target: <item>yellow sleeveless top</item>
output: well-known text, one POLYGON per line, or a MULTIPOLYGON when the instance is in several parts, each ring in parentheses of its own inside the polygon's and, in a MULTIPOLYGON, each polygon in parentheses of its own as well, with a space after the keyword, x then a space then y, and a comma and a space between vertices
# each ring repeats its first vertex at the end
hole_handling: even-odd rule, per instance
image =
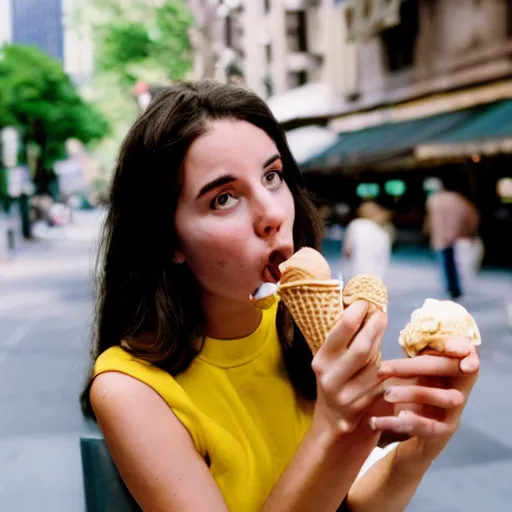
POLYGON ((311 423, 311 415, 300 407, 286 374, 276 328, 277 305, 263 313, 261 323, 255 332, 244 338, 233 340, 206 339, 203 349, 185 372, 174 378, 163 370, 130 355, 120 347, 112 347, 99 356, 95 365, 95 375, 108 371, 118 371, 134 377, 152 387, 166 402, 190 433, 199 453, 210 462, 210 470, 231 512, 256 512, 260 510, 269 494, 295 453, 298 446, 311 423))

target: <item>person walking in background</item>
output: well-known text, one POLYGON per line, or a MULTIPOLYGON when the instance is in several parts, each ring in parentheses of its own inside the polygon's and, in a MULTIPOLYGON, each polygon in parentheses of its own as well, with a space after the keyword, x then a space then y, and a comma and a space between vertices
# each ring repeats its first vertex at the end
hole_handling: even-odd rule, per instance
POLYGON ((364 201, 357 210, 357 217, 348 224, 343 245, 343 252, 347 262, 347 278, 360 274, 372 274, 384 279, 390 261, 392 245, 395 235, 394 227, 391 221, 392 213, 373 201, 364 201))
POLYGON ((426 205, 425 232, 430 235, 430 243, 438 258, 444 285, 451 298, 460 298, 463 294, 463 277, 466 277, 466 284, 477 272, 480 267, 483 256, 483 245, 478 235, 480 216, 476 206, 459 191, 460 184, 453 175, 449 175, 437 181, 437 188, 429 195, 426 205))

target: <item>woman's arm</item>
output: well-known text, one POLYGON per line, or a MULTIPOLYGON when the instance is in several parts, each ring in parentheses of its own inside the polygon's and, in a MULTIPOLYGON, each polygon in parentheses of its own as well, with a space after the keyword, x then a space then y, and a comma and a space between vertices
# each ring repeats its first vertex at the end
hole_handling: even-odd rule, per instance
MULTIPOLYGON (((197 451, 190 434, 159 395, 142 382, 121 373, 111 372, 96 376, 91 389, 91 401, 106 443, 120 474, 134 498, 143 510, 191 512, 206 510, 210 512, 227 512, 226 504, 206 464, 197 451)), ((313 429, 307 433, 294 458, 275 487, 263 508, 264 512, 283 511, 296 512, 316 510, 335 511, 346 495, 364 461, 377 442, 379 434, 368 429, 336 438, 325 435, 324 429, 313 429)))
POLYGON ((412 446, 416 440, 411 439, 399 443, 397 447, 376 463, 358 480, 354 484, 350 490, 347 501, 350 512, 399 512, 404 510, 412 498, 424 475, 431 465, 431 460, 416 458, 416 448, 412 446))
POLYGON ((408 378, 419 376, 417 384, 407 384, 389 388, 385 398, 393 404, 399 404, 401 411, 397 416, 377 417, 371 419, 375 429, 410 435, 410 439, 399 444, 397 449, 372 467, 350 490, 348 497, 348 505, 352 512, 398 512, 404 510, 432 462, 443 450, 459 426, 462 413, 472 388, 478 376, 479 361, 476 349, 466 340, 454 339, 447 342, 447 347, 453 357, 425 355, 413 358, 384 362, 381 368, 384 372, 396 378, 408 378))
POLYGON ((370 430, 366 431, 360 430, 337 439, 331 439, 312 429, 305 437, 294 458, 273 490, 261 512, 280 512, 284 509, 288 512, 307 512, 318 510, 329 512, 335 512, 346 496, 364 462, 378 441, 378 435, 370 430))
MULTIPOLYGON (((382 392, 376 366, 371 362, 374 344, 380 340, 386 327, 385 314, 373 314, 361 329, 367 310, 367 304, 358 301, 347 309, 314 359, 314 368, 317 375, 319 396, 316 403, 312 426, 300 445, 293 459, 271 492, 262 510, 266 512, 298 512, 314 510, 334 512, 346 496, 365 460, 377 443, 380 433, 371 430, 365 415, 371 405, 382 392), (348 349, 345 344, 353 340, 348 349)), ((225 512, 227 508, 222 496, 206 464, 198 453, 189 433, 165 402, 154 390, 137 380, 123 374, 111 372, 100 375, 94 380, 91 391, 91 402, 109 450, 124 481, 135 499, 144 510, 189 512, 200 510, 212 512, 225 512)))
POLYGON ((99 425, 110 453, 124 482, 141 508, 155 512, 190 511, 207 510, 213 512, 228 512, 223 498, 206 464, 198 452, 189 433, 162 398, 147 385, 123 373, 109 372, 96 376, 91 389, 91 402, 99 425))

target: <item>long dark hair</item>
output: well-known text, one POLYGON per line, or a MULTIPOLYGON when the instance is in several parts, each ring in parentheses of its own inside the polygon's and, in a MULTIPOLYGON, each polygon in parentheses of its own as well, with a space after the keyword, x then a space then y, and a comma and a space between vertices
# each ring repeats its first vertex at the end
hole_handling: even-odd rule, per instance
MULTIPOLYGON (((244 120, 264 130, 274 141, 282 157, 285 180, 294 198, 296 214, 293 231, 295 247, 309 246, 319 248, 321 237, 321 224, 316 210, 306 190, 301 173, 289 149, 282 129, 263 100, 243 87, 207 81, 194 83, 181 83, 165 89, 133 125, 122 144, 111 187, 108 210, 98 255, 95 320, 93 330, 91 355, 92 363, 86 386, 81 396, 82 409, 87 416, 94 417, 89 398, 92 370, 96 358, 109 347, 122 344, 130 353, 175 375, 184 371, 196 355, 197 340, 204 336, 204 316, 201 310, 197 284, 186 266, 172 263, 177 244, 174 219, 180 190, 180 173, 186 152, 194 140, 206 130, 208 121, 224 119, 244 120)), ((286 368, 290 379, 299 395, 308 400, 316 398, 316 382, 311 366, 312 355, 301 334, 282 305, 279 305, 277 324, 286 368)))

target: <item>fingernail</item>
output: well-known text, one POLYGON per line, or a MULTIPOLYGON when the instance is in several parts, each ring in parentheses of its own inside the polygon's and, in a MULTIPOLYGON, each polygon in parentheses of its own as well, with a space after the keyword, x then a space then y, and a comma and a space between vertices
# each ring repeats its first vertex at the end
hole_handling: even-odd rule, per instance
POLYGON ((375 423, 376 419, 375 417, 371 417, 369 420, 369 425, 372 430, 378 430, 376 429, 376 425, 375 423))
POLYGON ((394 397, 393 396, 393 388, 389 388, 385 390, 384 395, 384 400, 388 401, 389 402, 393 402, 394 397))
POLYGON ((471 373, 477 370, 478 368, 478 364, 473 361, 465 359, 461 361, 460 367, 463 372, 471 373))

